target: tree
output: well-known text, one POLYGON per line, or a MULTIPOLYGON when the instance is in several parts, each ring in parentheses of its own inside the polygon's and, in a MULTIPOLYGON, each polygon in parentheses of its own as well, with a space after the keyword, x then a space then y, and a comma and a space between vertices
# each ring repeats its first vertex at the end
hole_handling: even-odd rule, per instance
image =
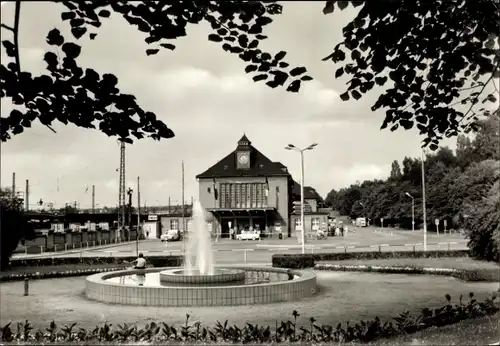
MULTIPOLYGON (((334 76, 351 75, 346 92, 339 97, 345 102, 352 98, 357 100, 376 86, 384 86, 390 78, 394 84, 380 95, 372 110, 387 109, 382 127, 393 131, 401 127, 408 130, 416 126, 424 137, 424 144, 435 150, 442 137, 456 136, 462 131, 477 131, 478 113, 490 116, 489 109, 473 107, 480 102, 496 102, 494 94, 481 95, 499 74, 500 54, 495 45, 500 27, 498 4, 493 0, 383 1, 353 1, 327 1, 323 13, 333 13, 336 6, 342 10, 350 5, 361 8, 356 17, 343 30, 343 41, 336 45, 333 52, 322 60, 341 64, 334 76), (457 102, 468 109, 463 111, 455 109, 457 102)), ((49 74, 33 78, 30 73, 22 70, 20 63, 18 35, 21 1, 17 0, 13 27, 2 23, 2 28, 13 32, 13 41, 6 40, 2 42, 11 61, 0 69, 1 97, 9 97, 15 105, 24 107, 23 111, 15 109, 8 117, 2 117, 0 139, 4 141, 21 132, 36 119, 49 127, 55 120, 86 128, 94 128, 97 123, 100 130, 109 136, 117 136, 127 142, 147 136, 156 139, 173 137, 174 133, 152 113, 143 110, 132 95, 122 94, 117 87, 118 78, 110 74, 98 74, 95 70, 79 68, 76 59, 82 50, 80 46, 64 38, 56 28, 48 33, 47 42, 53 47, 60 47, 64 55, 61 60, 52 50, 44 54, 49 74)), ((145 41, 154 47, 146 50, 147 55, 157 54, 160 49, 175 50, 172 40, 186 35, 186 24, 210 23, 212 30, 207 40, 219 43, 224 51, 235 54, 246 63, 245 72, 252 73, 254 82, 265 82, 271 88, 284 87, 291 92, 298 92, 302 82, 312 80, 304 66, 292 67, 284 59, 286 51, 272 54, 259 49, 260 41, 266 39, 262 29, 273 21, 272 16, 281 14, 282 6, 272 1, 139 1, 135 2, 102 0, 90 2, 72 1, 57 1, 66 7, 60 18, 70 25, 72 34, 76 40, 84 37, 95 38, 103 20, 113 15, 121 16, 147 35, 145 41)))
POLYGON ((469 239, 468 245, 471 251, 472 256, 483 259, 500 263, 500 180, 497 180, 490 190, 487 196, 480 200, 473 203, 469 203, 467 207, 468 216, 466 222, 467 235, 469 239))
POLYGON ((27 223, 22 211, 23 200, 13 196, 11 190, 7 189, 0 190, 0 269, 3 270, 9 266, 9 260, 14 251, 17 247, 21 239, 32 239, 34 236, 34 231, 27 223))
POLYGON ((398 161, 396 160, 394 160, 391 165, 390 179, 393 180, 397 181, 401 179, 402 175, 401 169, 398 161))

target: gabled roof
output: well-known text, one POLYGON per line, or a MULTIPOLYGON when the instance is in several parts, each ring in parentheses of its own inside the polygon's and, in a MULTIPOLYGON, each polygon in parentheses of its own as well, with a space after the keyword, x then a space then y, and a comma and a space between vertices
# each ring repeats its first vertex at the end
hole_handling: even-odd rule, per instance
MULTIPOLYGON (((247 177, 270 176, 290 176, 286 167, 282 164, 278 162, 274 162, 269 159, 258 150, 250 144, 244 149, 250 151, 250 168, 238 170, 237 167, 237 151, 242 148, 239 145, 236 149, 221 160, 204 172, 196 176, 196 178, 207 178, 230 177, 238 177, 243 176, 247 177)), ((243 137, 237 142, 246 142, 251 143, 244 134, 243 137)))
MULTIPOLYGON (((320 200, 321 196, 317 193, 315 189, 309 186, 305 186, 304 189, 304 199, 313 199, 320 200)), ((294 183, 292 189, 292 195, 300 199, 301 188, 300 184, 294 181, 294 183)))

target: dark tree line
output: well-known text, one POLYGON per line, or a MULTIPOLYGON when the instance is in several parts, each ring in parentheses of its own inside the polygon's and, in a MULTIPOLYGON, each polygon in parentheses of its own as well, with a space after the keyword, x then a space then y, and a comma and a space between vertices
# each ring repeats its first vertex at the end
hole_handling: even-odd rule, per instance
MULTIPOLYGON (((448 229, 464 229, 469 240, 469 246, 476 256, 500 261, 499 253, 500 247, 500 138, 499 129, 500 117, 497 113, 488 119, 480 122, 480 130, 472 140, 462 135, 458 137, 456 153, 446 147, 441 148, 433 154, 426 154, 424 164, 425 169, 427 226, 428 231, 437 231, 433 220, 440 219, 440 231, 446 219, 448 229)), ((388 179, 382 180, 368 180, 337 191, 332 189, 324 201, 343 215, 371 218, 375 224, 380 225, 380 218, 384 218, 384 225, 398 226, 405 229, 412 229, 412 201, 408 194, 414 198, 416 227, 422 227, 422 159, 405 157, 401 163, 393 161, 388 179)))

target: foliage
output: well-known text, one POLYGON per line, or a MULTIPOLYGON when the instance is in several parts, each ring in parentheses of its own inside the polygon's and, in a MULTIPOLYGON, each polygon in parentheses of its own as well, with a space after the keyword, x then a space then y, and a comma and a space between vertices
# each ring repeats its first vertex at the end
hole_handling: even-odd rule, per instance
POLYGON ((27 223, 23 213, 23 200, 13 195, 11 189, 0 189, 0 269, 3 269, 7 267, 9 263, 9 259, 18 245, 21 239, 29 239, 34 237, 34 229, 27 223))
MULTIPOLYGON (((92 265, 113 264, 119 264, 129 262, 135 260, 136 256, 118 257, 63 257, 15 259, 10 261, 12 267, 18 268, 25 267, 41 267, 48 266, 67 265, 86 264, 92 266, 92 265)), ((181 266, 183 262, 183 256, 145 256, 148 262, 155 267, 160 267, 181 266)))
POLYGON ((493 78, 500 78, 500 52, 498 39, 500 30, 500 8, 497 2, 488 0, 468 1, 464 0, 444 1, 394 1, 386 0, 377 2, 347 1, 327 1, 324 14, 334 12, 335 2, 342 11, 350 4, 355 7, 362 6, 355 19, 343 28, 343 41, 336 45, 333 52, 323 59, 343 64, 336 70, 336 77, 350 74, 347 91, 339 97, 346 102, 351 98, 358 100, 376 86, 385 86, 390 79, 393 83, 379 97, 371 110, 386 109, 386 115, 382 128, 392 125, 391 132, 401 127, 407 130, 416 126, 422 135, 426 136, 423 144, 430 144, 432 150, 438 149, 438 143, 442 138, 456 136, 463 131, 477 130, 478 113, 488 116, 492 114, 486 107, 474 109, 475 104, 489 102, 494 103, 498 100, 494 94, 482 95, 488 85, 494 84, 493 78), (460 103, 466 110, 460 111, 455 108, 460 103))
MULTIPOLYGON (((376 86, 384 86, 390 78, 394 85, 379 96, 371 110, 386 109, 386 116, 382 128, 392 125, 391 130, 412 128, 416 122, 421 134, 426 136, 424 143, 434 150, 442 136, 455 136, 461 131, 477 130, 477 113, 489 115, 487 108, 473 109, 478 102, 496 102, 494 94, 482 96, 483 91, 499 73, 500 54, 497 44, 500 27, 498 4, 491 0, 417 1, 334 1, 328 0, 322 13, 333 13, 336 4, 342 10, 350 6, 361 7, 356 17, 343 30, 343 41, 337 44, 331 54, 323 59, 343 64, 336 71, 335 76, 350 75, 347 91, 340 96, 341 100, 358 99, 376 86), (458 103, 469 109, 465 112, 457 111, 454 106, 458 103)), ((134 96, 121 93, 117 87, 118 77, 79 67, 76 61, 81 52, 81 46, 64 38, 56 28, 47 34, 47 43, 57 51, 47 51, 44 58, 49 74, 36 77, 21 69, 18 36, 21 2, 17 0, 13 27, 2 23, 2 28, 13 32, 13 40, 2 41, 6 54, 14 60, 0 68, 1 96, 10 98, 15 105, 21 107, 2 119, 0 141, 22 132, 36 119, 48 127, 55 121, 87 128, 96 128, 110 136, 117 136, 128 143, 146 136, 157 139, 174 137, 174 133, 151 112, 144 111, 137 103, 134 96)), ((105 18, 120 16, 146 35, 145 42, 152 46, 145 51, 146 55, 155 55, 162 49, 173 50, 177 47, 171 41, 187 35, 187 24, 210 23, 212 30, 207 40, 220 44, 224 51, 237 56, 246 63, 245 72, 252 74, 255 82, 265 81, 270 88, 282 87, 291 92, 298 92, 302 82, 312 80, 304 66, 292 67, 284 60, 287 53, 283 51, 273 54, 260 50, 260 42, 267 38, 263 28, 273 21, 272 16, 282 14, 282 6, 274 1, 136 1, 97 1, 89 2, 52 0, 66 7, 61 14, 62 21, 70 25, 72 34, 77 40, 88 36, 92 41, 105 18)))
POLYGON ((409 265, 351 265, 323 263, 319 263, 314 266, 314 270, 339 271, 349 271, 372 272, 394 274, 417 274, 438 275, 451 276, 464 281, 475 281, 498 282, 500 275, 500 268, 485 268, 470 270, 447 268, 436 268, 420 267, 409 265))
POLYGON ((468 217, 464 220, 468 230, 469 243, 468 244, 471 250, 471 254, 478 258, 494 261, 500 264, 500 180, 498 176, 496 182, 490 189, 487 196, 468 205, 467 211, 468 217))
POLYGON ((352 260, 388 259, 389 258, 431 258, 454 257, 466 257, 470 254, 468 250, 453 250, 451 251, 402 251, 380 252, 373 251, 363 252, 347 252, 341 253, 337 252, 327 253, 303 254, 276 254, 272 256, 272 263, 273 267, 294 269, 313 268, 316 261, 352 260))
MULTIPOLYGON (((499 152, 500 132, 500 114, 497 112, 487 119, 480 122, 480 130, 474 138, 459 137, 456 153, 444 146, 432 154, 426 154, 424 165, 425 170, 426 192, 427 230, 436 231, 434 219, 440 219, 439 231, 443 232, 445 219, 448 230, 466 227, 472 232, 477 227, 470 223, 466 225, 464 216, 473 205, 478 213, 484 206, 484 199, 493 186, 500 178, 500 156, 499 152)), ((348 215, 353 218, 363 216, 371 218, 373 224, 380 225, 380 218, 384 218, 384 226, 398 226, 405 229, 412 229, 412 197, 414 202, 415 227, 422 227, 422 159, 405 157, 400 165, 393 161, 389 177, 385 180, 364 181, 338 191, 334 190, 327 196, 327 202, 342 215, 348 215)), ((488 223, 499 225, 498 213, 486 213, 493 218, 488 223)), ((476 253, 483 251, 479 248, 476 253)))
POLYGON ((101 344, 133 342, 138 343, 187 343, 191 344, 200 342, 212 344, 219 343, 246 343, 259 344, 282 343, 286 344, 310 342, 317 343, 349 343, 354 341, 367 342, 396 335, 414 333, 435 326, 440 327, 457 323, 463 320, 495 315, 500 309, 496 297, 488 298, 481 302, 476 300, 471 291, 468 303, 464 303, 461 295, 458 303, 452 304, 450 295, 445 295, 448 304, 440 308, 434 309, 425 308, 417 317, 406 311, 395 317, 390 321, 382 322, 378 317, 353 324, 347 322, 336 326, 318 325, 314 317, 309 318, 307 322, 300 327, 299 313, 294 310, 290 320, 278 322, 273 326, 261 326, 248 323, 244 326, 230 325, 227 320, 222 323, 218 321, 213 328, 203 326, 200 322, 189 322, 190 315, 186 313, 186 320, 183 326, 176 327, 163 322, 153 322, 146 324, 144 328, 139 328, 135 325, 122 324, 114 327, 106 322, 89 330, 82 328, 76 329, 76 323, 60 327, 53 320, 45 330, 35 330, 28 320, 19 323, 13 328, 12 322, 2 327, 0 341, 5 342, 27 342, 34 343, 61 342, 65 343, 74 342, 97 343, 101 344))

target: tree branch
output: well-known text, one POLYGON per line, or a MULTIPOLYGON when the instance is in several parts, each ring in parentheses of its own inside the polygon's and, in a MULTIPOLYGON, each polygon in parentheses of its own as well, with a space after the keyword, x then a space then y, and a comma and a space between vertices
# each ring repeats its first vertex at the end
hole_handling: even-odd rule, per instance
MULTIPOLYGON (((14 26, 11 30, 13 31, 15 50, 15 59, 19 81, 21 81, 20 73, 21 73, 20 53, 19 36, 20 16, 21 4, 21 0, 16 0, 14 26)), ((44 125, 48 128, 54 133, 56 133, 56 131, 49 125, 44 125)), ((8 27, 4 25, 2 23, 2 27, 4 27, 8 28, 8 27)))
POLYGON ((13 32, 14 30, 14 28, 13 28, 2 23, 1 22, 0 26, 5 29, 9 30, 13 32))

